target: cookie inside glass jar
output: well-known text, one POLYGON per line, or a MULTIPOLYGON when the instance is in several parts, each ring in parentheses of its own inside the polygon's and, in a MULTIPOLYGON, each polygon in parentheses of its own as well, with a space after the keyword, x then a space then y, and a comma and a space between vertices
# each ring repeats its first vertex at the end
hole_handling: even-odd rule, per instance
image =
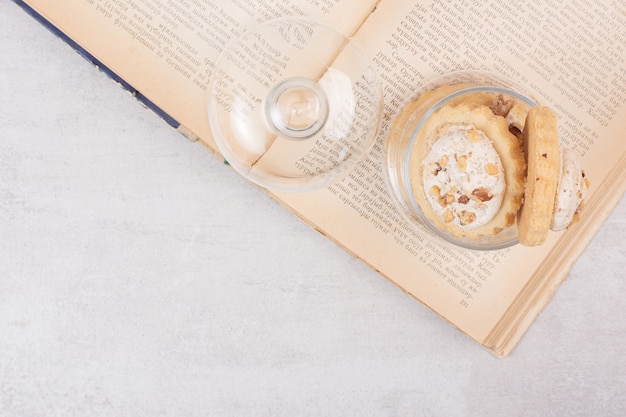
POLYGON ((426 89, 415 101, 408 103, 394 120, 385 143, 385 164, 390 191, 400 209, 409 219, 427 226, 438 235, 457 245, 472 249, 499 249, 519 243, 528 246, 542 245, 550 231, 561 231, 577 221, 589 183, 582 168, 579 155, 561 146, 554 111, 544 106, 540 106, 516 90, 496 85, 456 83, 426 89))
MULTIPOLYGON (((412 192, 424 216, 438 229, 460 238, 477 239, 487 236, 492 236, 515 223, 515 219, 522 202, 524 190, 525 164, 519 138, 512 132, 520 129, 508 123, 506 117, 517 104, 514 98, 498 93, 475 92, 459 96, 432 112, 415 132, 408 163, 409 176, 412 192)), ((404 111, 411 111, 409 105, 404 111)))

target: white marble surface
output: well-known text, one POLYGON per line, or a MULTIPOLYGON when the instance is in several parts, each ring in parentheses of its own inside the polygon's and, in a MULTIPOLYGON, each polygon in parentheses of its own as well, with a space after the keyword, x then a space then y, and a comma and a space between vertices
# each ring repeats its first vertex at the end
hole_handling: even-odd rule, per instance
POLYGON ((623 198, 550 302, 508 360, 495 358, 264 196, 199 146, 184 139, 13 4, 3 0, 0 9, 0 417, 66 416, 626 416, 626 249, 624 245, 626 202, 623 198))

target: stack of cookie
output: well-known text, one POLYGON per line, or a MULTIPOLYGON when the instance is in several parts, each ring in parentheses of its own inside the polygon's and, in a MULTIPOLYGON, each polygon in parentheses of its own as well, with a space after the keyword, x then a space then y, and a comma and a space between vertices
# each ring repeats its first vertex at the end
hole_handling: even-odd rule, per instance
MULTIPOLYGON (((457 96, 438 107, 416 127, 408 161, 408 169, 412 193, 423 215, 433 227, 454 237, 470 240, 486 239, 516 225, 519 243, 528 246, 542 245, 550 230, 561 231, 577 220, 584 196, 589 184, 582 169, 578 155, 572 150, 561 148, 557 130, 557 121, 554 112, 547 107, 533 106, 514 96, 496 92, 471 92, 457 96)), ((445 86, 436 91, 423 94, 418 100, 407 105, 392 127, 391 139, 395 136, 394 129, 406 129, 406 121, 435 97, 448 94, 445 86)))

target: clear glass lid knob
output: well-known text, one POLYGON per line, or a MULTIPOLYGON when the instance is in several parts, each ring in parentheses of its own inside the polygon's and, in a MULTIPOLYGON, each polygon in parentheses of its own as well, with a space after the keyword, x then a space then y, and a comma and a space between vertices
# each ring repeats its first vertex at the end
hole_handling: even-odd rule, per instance
POLYGON ((328 104, 323 90, 314 82, 308 79, 300 77, 291 77, 282 81, 271 89, 265 102, 266 118, 277 134, 295 138, 307 138, 318 132, 325 124, 328 113, 328 104))

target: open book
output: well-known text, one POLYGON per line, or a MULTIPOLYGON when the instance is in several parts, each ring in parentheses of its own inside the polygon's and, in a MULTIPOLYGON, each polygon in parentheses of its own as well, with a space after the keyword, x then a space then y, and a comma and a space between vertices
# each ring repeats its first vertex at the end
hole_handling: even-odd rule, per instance
POLYGON ((551 0, 483 2, 429 0, 398 2, 387 0, 229 0, 65 0, 57 3, 44 0, 14 0, 95 63, 188 138, 203 144, 219 157, 207 121, 207 85, 216 61, 225 43, 256 22, 287 15, 307 15, 326 20, 360 44, 374 64, 383 83, 385 110, 379 136, 370 155, 348 176, 326 189, 304 193, 268 193, 272 198, 494 354, 506 357, 566 276, 572 264, 624 193, 626 182, 626 63, 626 3, 608 0, 559 2, 551 0), (516 246, 498 251, 478 252, 452 246, 421 227, 407 224, 393 206, 382 175, 383 141, 394 117, 427 80, 460 69, 487 69, 524 86, 540 103, 552 107, 558 115, 561 141, 583 155, 583 164, 591 184, 581 221, 563 233, 553 233, 541 247, 516 246))

